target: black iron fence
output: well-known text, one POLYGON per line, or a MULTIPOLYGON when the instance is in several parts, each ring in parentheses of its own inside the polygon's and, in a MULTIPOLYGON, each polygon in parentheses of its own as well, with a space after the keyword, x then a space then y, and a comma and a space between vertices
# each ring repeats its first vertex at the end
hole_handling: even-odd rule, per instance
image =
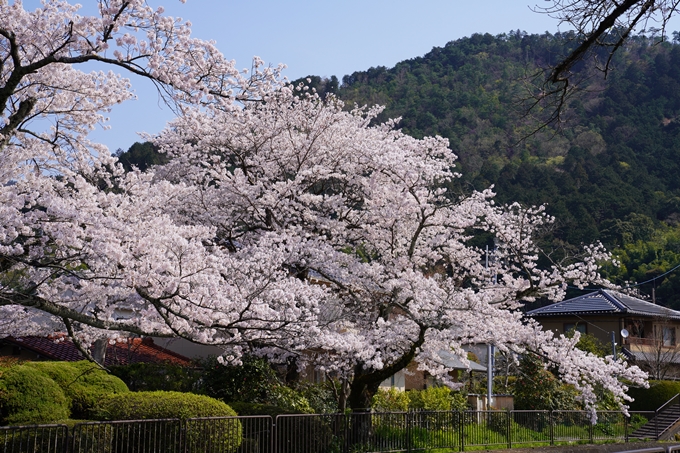
POLYGON ((48 425, 17 427, 0 427, 0 453, 329 453, 462 451, 476 447, 503 448, 570 443, 623 442, 646 439, 657 440, 658 435, 634 435, 639 432, 659 432, 662 427, 655 427, 654 413, 633 413, 628 417, 619 412, 599 412, 597 422, 593 425, 590 413, 577 411, 497 411, 425 412, 367 413, 308 415, 280 415, 275 418, 266 416, 98 422, 79 423, 69 428, 63 425, 48 425))

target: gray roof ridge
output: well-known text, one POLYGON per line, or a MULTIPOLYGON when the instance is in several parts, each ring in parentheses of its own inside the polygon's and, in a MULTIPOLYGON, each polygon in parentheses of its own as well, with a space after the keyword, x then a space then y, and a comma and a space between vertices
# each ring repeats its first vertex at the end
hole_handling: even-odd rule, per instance
POLYGON ((618 298, 617 295, 622 293, 614 291, 601 288, 597 292, 601 294, 611 303, 624 312, 629 312, 631 308, 618 298))

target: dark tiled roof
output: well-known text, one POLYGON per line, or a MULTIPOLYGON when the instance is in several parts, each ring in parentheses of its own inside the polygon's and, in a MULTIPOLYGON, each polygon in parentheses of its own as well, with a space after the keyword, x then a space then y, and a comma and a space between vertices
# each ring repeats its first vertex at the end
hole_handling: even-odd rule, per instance
POLYGON ((614 291, 601 289, 595 292, 559 302, 545 307, 529 311, 527 315, 533 317, 558 316, 581 315, 629 315, 664 318, 680 320, 680 312, 614 291))
MULTIPOLYGON (((105 366, 124 365, 136 363, 170 363, 183 366, 188 366, 192 363, 189 358, 163 348, 155 344, 151 338, 131 338, 125 341, 118 341, 112 344, 108 344, 105 360, 105 366)), ((85 359, 69 338, 52 338, 35 336, 17 337, 6 337, 3 341, 32 351, 37 354, 49 359, 63 361, 77 361, 85 359)))

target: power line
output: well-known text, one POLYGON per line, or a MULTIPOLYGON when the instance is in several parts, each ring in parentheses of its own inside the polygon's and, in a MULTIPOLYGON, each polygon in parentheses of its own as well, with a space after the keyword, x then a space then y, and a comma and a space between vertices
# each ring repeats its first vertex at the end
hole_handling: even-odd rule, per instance
POLYGON ((666 272, 653 278, 643 282, 637 283, 633 285, 630 285, 624 289, 632 288, 638 286, 655 281, 655 280, 665 276, 671 273, 680 268, 680 264, 666 272))
MULTIPOLYGON (((657 276, 645 281, 629 285, 621 288, 622 289, 629 289, 633 288, 652 282, 665 276, 679 269, 680 269, 680 263, 671 269, 657 276)), ((582 288, 571 286, 567 286, 568 289, 573 289, 583 291, 592 291, 592 289, 586 288, 582 288)))

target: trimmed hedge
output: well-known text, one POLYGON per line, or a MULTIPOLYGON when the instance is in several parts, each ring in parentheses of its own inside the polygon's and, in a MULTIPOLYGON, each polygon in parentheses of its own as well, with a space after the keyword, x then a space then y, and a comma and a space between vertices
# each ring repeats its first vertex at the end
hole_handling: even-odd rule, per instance
MULTIPOLYGON (((133 392, 110 395, 102 400, 98 416, 103 420, 178 419, 182 420, 205 417, 233 417, 237 415, 235 411, 225 403, 207 396, 188 393, 155 391, 153 392, 133 392)), ((191 422, 192 426, 187 428, 187 449, 191 452, 201 453, 213 451, 226 452, 236 450, 242 443, 242 427, 239 419, 222 419, 220 420, 200 420, 191 422)), ((167 441, 170 446, 174 441, 174 437, 170 436, 167 441)))
POLYGON ((38 369, 25 365, 18 365, 0 370, 0 424, 7 425, 39 424, 49 423, 69 418, 70 413, 69 409, 70 401, 60 386, 38 369))
POLYGON ((71 417, 78 419, 91 419, 97 410, 98 403, 107 395, 130 392, 125 383, 120 379, 111 375, 92 363, 87 361, 77 362, 29 362, 24 365, 39 371, 56 382, 70 400, 71 417))
POLYGON ((635 411, 654 411, 680 392, 680 382, 676 381, 649 381, 650 386, 648 389, 640 388, 629 388, 628 395, 635 399, 630 405, 630 410, 635 411))
POLYGON ((227 404, 208 396, 177 392, 154 391, 152 392, 133 392, 110 395, 102 399, 97 416, 99 420, 127 420, 177 418, 182 420, 190 418, 205 417, 216 417, 237 416, 236 412, 227 404))

